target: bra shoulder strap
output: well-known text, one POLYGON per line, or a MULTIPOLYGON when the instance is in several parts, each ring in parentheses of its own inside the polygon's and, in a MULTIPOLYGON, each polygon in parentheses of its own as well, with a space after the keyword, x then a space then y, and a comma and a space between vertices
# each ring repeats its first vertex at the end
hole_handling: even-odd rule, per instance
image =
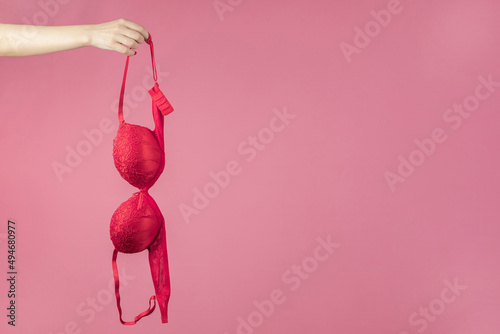
MULTIPOLYGON (((118 116, 120 124, 124 123, 123 110, 123 106, 125 86, 130 56, 127 56, 122 83, 119 102, 118 111, 118 116)), ((152 66, 152 70, 153 78, 155 82, 155 88, 157 85, 157 73, 155 60, 154 53, 154 47, 152 39, 152 36, 149 32, 149 37, 146 41, 147 45, 148 43, 150 47, 152 66)))
POLYGON ((123 104, 125 85, 126 79, 129 61, 130 56, 127 56, 124 73, 122 83, 120 97, 119 101, 118 114, 119 122, 121 125, 124 121, 123 114, 123 104))
POLYGON ((149 304, 149 308, 135 317, 134 321, 126 322, 122 320, 122 310, 120 305, 119 282, 118 270, 117 267, 116 260, 118 252, 115 248, 113 254, 112 261, 113 271, 115 286, 115 293, 120 320, 122 324, 127 325, 133 325, 143 317, 147 316, 153 312, 155 308, 156 304, 156 296, 154 295, 150 297, 149 304), (153 302, 153 305, 150 303, 153 302))
POLYGON ((151 96, 152 100, 152 106, 153 116, 155 124, 155 129, 154 131, 158 137, 158 139, 161 149, 164 150, 164 122, 163 118, 167 115, 174 111, 174 109, 163 93, 160 89, 157 80, 157 75, 155 59, 154 52, 154 45, 151 39, 151 35, 147 42, 150 46, 152 63, 153 69, 153 77, 155 81, 154 86, 148 91, 151 96))

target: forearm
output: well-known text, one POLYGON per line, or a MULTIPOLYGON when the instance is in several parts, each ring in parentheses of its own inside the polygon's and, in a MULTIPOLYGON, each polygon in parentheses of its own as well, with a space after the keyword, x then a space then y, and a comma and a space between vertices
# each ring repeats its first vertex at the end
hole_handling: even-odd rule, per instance
POLYGON ((89 29, 89 26, 85 25, 55 26, 30 26, 7 24, 0 24, 0 56, 27 56, 43 54, 79 48, 90 45, 91 41, 89 29))

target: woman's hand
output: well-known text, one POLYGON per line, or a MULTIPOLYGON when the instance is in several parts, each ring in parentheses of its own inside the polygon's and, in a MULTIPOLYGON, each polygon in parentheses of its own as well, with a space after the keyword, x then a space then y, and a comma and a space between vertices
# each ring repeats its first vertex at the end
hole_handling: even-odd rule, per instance
POLYGON ((0 24, 0 56, 30 56, 57 52, 89 46, 93 46, 105 50, 112 50, 132 57, 136 52, 132 49, 136 49, 139 45, 149 38, 149 34, 143 26, 126 19, 119 19, 114 21, 99 24, 83 25, 57 26, 32 26, 8 24, 0 24))
POLYGON ((89 25, 87 27, 89 35, 90 45, 99 48, 107 50, 113 50, 128 56, 136 55, 134 49, 135 49, 149 38, 149 34, 145 28, 138 24, 124 18, 113 21, 99 24, 89 25))

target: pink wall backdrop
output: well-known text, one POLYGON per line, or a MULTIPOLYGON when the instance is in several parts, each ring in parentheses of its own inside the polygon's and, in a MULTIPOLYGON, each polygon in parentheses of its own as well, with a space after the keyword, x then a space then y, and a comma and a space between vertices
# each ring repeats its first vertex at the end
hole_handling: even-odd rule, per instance
MULTIPOLYGON (((114 210, 137 190, 120 178, 112 159, 112 143, 117 127, 117 103, 126 56, 90 47, 47 55, 0 59, 0 191, 1 333, 57 334, 94 333, 264 334, 268 333, 495 334, 500 332, 499 225, 500 56, 500 2, 491 0, 405 0, 315 1, 275 0, 165 1, 1 0, 0 22, 46 25, 91 24, 126 18, 144 25, 154 36, 160 86, 176 110, 165 118, 166 170, 150 192, 165 215, 172 288, 168 324, 161 324, 158 310, 134 326, 121 325, 111 287, 113 246, 109 238, 109 223, 114 210), (7 325, 7 219, 17 222, 16 327, 7 325), (56 173, 54 165, 66 166, 64 173, 56 173)), ((154 293, 146 252, 118 256, 124 317, 128 321, 146 308, 149 297, 154 293)), ((148 45, 142 44, 131 61, 127 84, 129 122, 154 128, 150 100, 151 71, 148 45)))

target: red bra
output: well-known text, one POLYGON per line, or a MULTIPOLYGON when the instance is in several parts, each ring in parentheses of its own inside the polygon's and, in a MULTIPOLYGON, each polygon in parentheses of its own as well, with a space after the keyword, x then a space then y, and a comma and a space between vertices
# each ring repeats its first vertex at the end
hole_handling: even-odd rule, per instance
POLYGON ((151 34, 146 42, 150 45, 153 73, 154 87, 148 91, 152 98, 152 106, 155 125, 154 131, 142 126, 125 123, 123 116, 123 102, 126 77, 130 57, 127 56, 121 90, 118 110, 119 126, 116 136, 113 141, 113 153, 114 163, 121 176, 133 186, 139 188, 129 199, 121 204, 112 216, 110 226, 110 237, 115 248, 113 252, 112 263, 115 286, 115 294, 121 323, 127 325, 133 325, 141 318, 150 314, 154 311, 157 299, 159 305, 162 323, 168 323, 167 309, 170 296, 170 282, 166 242, 165 224, 163 216, 155 201, 148 193, 148 189, 153 186, 163 171, 165 163, 164 151, 163 118, 174 110, 159 88, 157 81, 157 75, 151 34), (126 322, 122 321, 122 311, 120 305, 119 282, 116 260, 118 252, 127 253, 137 253, 147 249, 149 252, 149 261, 155 292, 149 301, 149 308, 135 317, 134 321, 126 322))

